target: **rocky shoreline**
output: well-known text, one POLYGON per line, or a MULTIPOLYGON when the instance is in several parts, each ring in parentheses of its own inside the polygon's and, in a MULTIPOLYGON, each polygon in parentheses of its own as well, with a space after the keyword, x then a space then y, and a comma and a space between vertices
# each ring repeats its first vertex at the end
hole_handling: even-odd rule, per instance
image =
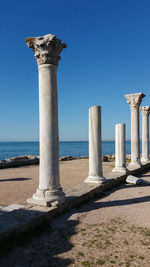
MULTIPOLYGON (((34 165, 39 164, 39 156, 27 155, 21 155, 23 156, 19 156, 5 159, 6 160, 0 160, 0 169, 15 167, 18 167, 28 165, 34 165)), ((62 161, 66 161, 80 159, 88 159, 88 156, 73 157, 70 155, 68 156, 60 157, 59 160, 62 161)), ((104 155, 102 158, 103 162, 108 162, 115 159, 115 154, 111 154, 113 155, 104 155)), ((130 160, 131 159, 131 155, 129 154, 126 155, 126 160, 130 160)))

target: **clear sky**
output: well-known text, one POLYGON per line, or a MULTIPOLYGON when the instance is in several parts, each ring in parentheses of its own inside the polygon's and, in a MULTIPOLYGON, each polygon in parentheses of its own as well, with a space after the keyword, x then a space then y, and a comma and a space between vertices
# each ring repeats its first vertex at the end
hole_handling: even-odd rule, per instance
POLYGON ((150 0, 56 0, 58 1, 46 0, 42 1, 36 0, 6 0, 1 2, 0 7, 0 114, 0 141, 38 141, 38 74, 37 65, 32 50, 28 48, 25 42, 26 37, 38 36, 50 33, 54 34, 69 46, 61 53, 61 59, 58 69, 58 91, 59 113, 59 124, 60 140, 88 140, 88 110, 91 105, 101 105, 102 109, 102 135, 104 140, 114 139, 115 123, 126 123, 127 131, 127 138, 130 139, 130 111, 129 106, 124 98, 124 94, 140 92, 144 92, 146 96, 143 100, 142 105, 150 105, 150 0))

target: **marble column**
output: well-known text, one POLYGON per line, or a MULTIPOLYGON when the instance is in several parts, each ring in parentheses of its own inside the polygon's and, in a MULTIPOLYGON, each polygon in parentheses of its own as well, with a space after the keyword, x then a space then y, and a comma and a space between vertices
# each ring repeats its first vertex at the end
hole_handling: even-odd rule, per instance
POLYGON ((150 162, 149 157, 149 120, 150 106, 144 106, 140 107, 140 108, 142 116, 142 152, 141 163, 144 164, 148 163, 150 162))
POLYGON ((115 168, 112 169, 112 172, 117 172, 126 173, 126 153, 125 136, 125 124, 116 124, 115 129, 115 168))
POLYGON ((127 98, 127 102, 130 106, 131 112, 131 161, 128 167, 132 169, 141 167, 140 160, 140 149, 139 130, 139 107, 142 101, 142 98, 146 96, 142 93, 134 93, 136 94, 131 94, 125 95, 126 100, 127 98))
POLYGON ((102 183, 106 180, 105 179, 103 176, 102 165, 102 161, 101 142, 101 107, 99 106, 92 106, 89 110, 89 175, 86 179, 85 182, 90 183, 102 183))
POLYGON ((59 166, 59 145, 58 122, 57 83, 57 70, 58 62, 60 59, 60 54, 63 49, 67 46, 55 37, 57 36, 50 34, 48 34, 40 37, 26 38, 26 42, 29 48, 32 48, 36 60, 38 65, 39 75, 39 107, 40 129, 40 152, 39 187, 34 195, 33 193, 32 198, 27 200, 28 203, 47 206, 60 204, 65 201, 65 196, 60 185, 59 166))

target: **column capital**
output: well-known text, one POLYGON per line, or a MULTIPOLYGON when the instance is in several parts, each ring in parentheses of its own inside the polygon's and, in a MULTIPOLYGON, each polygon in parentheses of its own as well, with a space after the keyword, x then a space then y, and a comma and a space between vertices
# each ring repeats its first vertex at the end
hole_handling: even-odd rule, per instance
POLYGON ((150 112, 150 106, 141 106, 140 108, 142 116, 148 116, 150 112))
POLYGON ((31 48, 33 49, 31 50, 35 53, 34 55, 38 65, 47 64, 52 64, 56 66, 58 65, 58 61, 61 59, 60 54, 64 47, 65 49, 67 45, 60 40, 56 38, 56 35, 48 34, 43 36, 37 37, 30 37, 25 39, 26 42, 28 47, 31 48))
POLYGON ((130 109, 133 110, 138 110, 140 105, 142 101, 142 98, 146 96, 142 93, 136 93, 134 94, 129 94, 125 95, 126 100, 127 98, 127 102, 130 106, 130 109))

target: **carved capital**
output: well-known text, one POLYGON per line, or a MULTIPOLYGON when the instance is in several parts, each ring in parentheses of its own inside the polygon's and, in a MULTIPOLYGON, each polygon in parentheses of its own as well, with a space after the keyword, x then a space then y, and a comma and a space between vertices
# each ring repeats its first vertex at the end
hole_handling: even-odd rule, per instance
POLYGON ((38 65, 45 64, 52 64, 57 66, 58 65, 58 61, 62 58, 60 58, 60 54, 64 47, 65 49, 67 45, 60 41, 62 40, 57 39, 55 35, 49 34, 39 37, 27 38, 25 40, 29 48, 33 48, 32 49, 35 54, 34 55, 38 65))
POLYGON ((142 116, 148 116, 150 112, 150 106, 144 106, 140 107, 140 108, 142 116))
POLYGON ((138 111, 139 109, 139 107, 142 101, 142 98, 146 96, 142 93, 134 93, 136 94, 131 94, 125 95, 126 100, 127 98, 127 102, 130 106, 130 109, 133 111, 138 111))

